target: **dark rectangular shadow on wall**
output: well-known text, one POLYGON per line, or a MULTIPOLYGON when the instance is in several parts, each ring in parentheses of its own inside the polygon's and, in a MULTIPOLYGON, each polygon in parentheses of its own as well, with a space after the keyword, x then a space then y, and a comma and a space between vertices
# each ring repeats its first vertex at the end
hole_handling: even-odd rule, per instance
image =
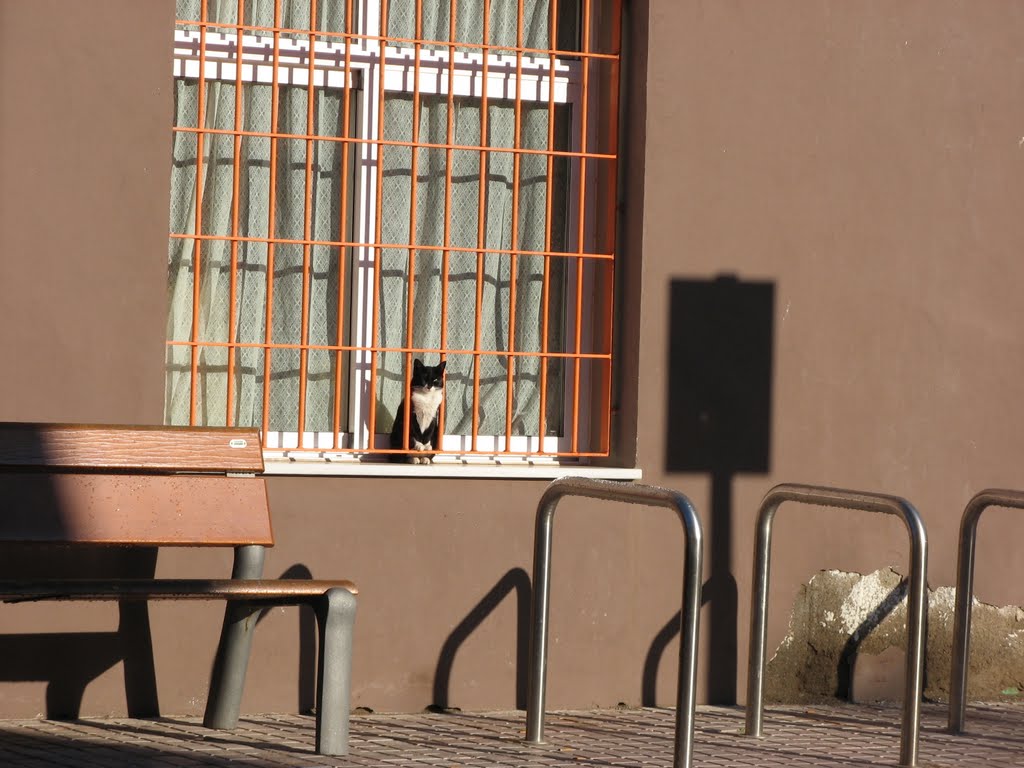
MULTIPOLYGON (((711 473, 712 487, 710 510, 702 510, 709 543, 710 577, 704 588, 704 601, 709 607, 709 649, 707 696, 710 704, 736 704, 738 601, 732 561, 732 532, 733 528, 732 479, 736 473, 767 473, 770 469, 775 283, 743 281, 729 275, 708 280, 678 279, 671 281, 668 339, 668 389, 665 472, 711 473)), ((741 524, 753 524, 752 513, 741 517, 741 524)))
POLYGON ((761 473, 769 472, 772 402, 774 283, 765 282, 743 282, 729 276, 710 280, 672 280, 670 306, 666 472, 761 473))

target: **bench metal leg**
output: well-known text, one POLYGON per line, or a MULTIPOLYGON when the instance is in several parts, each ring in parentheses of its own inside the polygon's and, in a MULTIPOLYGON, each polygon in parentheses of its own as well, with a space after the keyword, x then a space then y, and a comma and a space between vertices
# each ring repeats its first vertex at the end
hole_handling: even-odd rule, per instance
MULTIPOLYGON (((237 725, 245 679, 255 629, 259 613, 259 607, 243 602, 229 602, 226 607, 222 631, 214 663, 204 719, 204 726, 216 729, 231 729, 237 725)), ((262 575, 265 553, 264 546, 253 545, 236 547, 232 575, 233 579, 259 579, 262 575)))
POLYGON ((348 751, 351 680, 351 664, 353 632, 356 609, 356 597, 346 589, 336 588, 328 591, 315 607, 319 631, 319 657, 317 681, 316 747, 318 754, 335 755, 346 755, 348 751))
POLYGON ((981 491, 971 498, 962 515, 958 544, 957 581, 955 600, 948 724, 949 731, 954 734, 964 733, 967 696, 970 649, 971 618, 977 533, 981 515, 988 507, 995 506, 1019 509, 1024 509, 1024 491, 990 488, 981 491))
MULTIPOLYGON (((118 605, 119 615, 118 636, 123 649, 123 663, 127 713, 132 718, 151 718, 160 716, 153 647, 147 602, 120 601, 118 605)), ((136 550, 129 550, 118 557, 128 569, 125 575, 141 578, 154 578, 158 554, 156 548, 144 547, 136 550)))
POLYGON ((136 718, 152 718, 159 717, 159 703, 153 655, 153 647, 147 603, 121 601, 119 605, 119 623, 118 634, 124 648, 123 660, 127 710, 129 717, 136 718))

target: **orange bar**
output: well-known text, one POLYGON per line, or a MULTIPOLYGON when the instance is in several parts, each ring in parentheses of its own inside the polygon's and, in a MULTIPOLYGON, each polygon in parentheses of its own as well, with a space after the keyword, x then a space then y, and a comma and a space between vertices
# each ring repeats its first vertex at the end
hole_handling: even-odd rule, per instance
MULTIPOLYGON (((347 249, 344 245, 338 248, 338 279, 336 336, 339 346, 344 338, 345 318, 345 309, 348 305, 346 293, 347 249)), ((343 370, 343 355, 340 350, 336 356, 334 391, 332 420, 332 445, 335 450, 340 449, 341 418, 343 370)), ((345 242, 348 224, 349 156, 351 144, 345 141, 342 147, 341 182, 341 194, 339 216, 339 240, 345 242)), ((345 86, 343 97, 343 106, 342 129, 343 139, 348 139, 350 134, 351 106, 351 55, 350 46, 346 45, 344 66, 345 86)), ((345 23, 346 31, 351 31, 353 16, 353 0, 346 0, 345 23)))
MULTIPOLYGON (((448 298, 449 278, 449 261, 451 249, 452 189, 452 167, 454 160, 454 154, 452 148, 446 148, 445 195, 443 233, 443 243, 441 275, 442 281, 440 346, 445 351, 447 347, 448 298)), ((451 0, 450 7, 449 42, 448 49, 449 55, 446 136, 446 144, 452 144, 454 136, 454 72, 456 28, 457 0, 451 0)), ((439 415, 438 433, 442 444, 445 431, 445 408, 441 407, 439 415)), ((446 360, 446 353, 441 354, 446 360)))
MULTIPOLYGON (((550 263, 545 259, 542 286, 541 349, 542 353, 539 380, 540 393, 538 434, 539 438, 539 452, 544 454, 544 439, 546 431, 547 387, 547 361, 549 325, 550 283, 550 263)), ((545 226, 545 252, 550 252, 552 236, 552 219, 553 197, 552 181, 554 174, 554 156, 548 153, 546 173, 545 226)), ((555 102, 554 100, 555 80, 554 54, 550 53, 552 64, 549 70, 548 123, 547 140, 547 149, 549 153, 554 147, 555 102)), ((549 44, 552 51, 556 48, 557 36, 558 0, 551 0, 549 24, 549 44)))
MULTIPOLYGON (((439 354, 446 351, 440 348, 414 347, 407 346, 395 347, 372 347, 353 345, 322 345, 310 344, 306 346, 311 350, 338 352, 345 351, 366 350, 376 352, 388 352, 422 354, 439 354)), ((602 353, 592 353, 582 352, 578 355, 572 352, 549 352, 543 354, 548 358, 576 359, 604 361, 610 359, 610 355, 602 353)), ((239 348, 263 348, 287 350, 296 350, 301 348, 301 344, 250 342, 238 342, 233 345, 239 348)), ((210 342, 168 341, 167 346, 178 346, 220 348, 228 346, 229 342, 210 342)), ((504 350, 480 350, 478 354, 484 356, 497 356, 536 357, 538 353, 521 351, 511 352, 504 350)), ((477 354, 475 349, 452 349, 447 351, 470 354, 477 354)))
MULTIPOLYGON (((492 45, 488 43, 481 44, 464 41, 457 41, 460 47, 511 54, 520 53, 525 56, 553 54, 577 59, 614 59, 615 54, 592 51, 564 50, 558 49, 553 50, 514 46, 492 45)), ((434 44, 432 40, 414 38, 392 37, 385 35, 374 35, 354 33, 319 32, 318 36, 325 38, 340 38, 346 40, 361 40, 370 42, 389 43, 413 46, 417 44, 434 44)), ((248 32, 274 32, 301 35, 307 34, 309 30, 297 29, 279 26, 269 27, 254 25, 247 25, 243 28, 248 32)), ((178 23, 184 23, 206 28, 231 28, 235 26, 219 22, 200 22, 193 20, 179 20, 178 23)))
MULTIPOLYGON (((312 160, 314 149, 313 135, 315 106, 315 88, 314 83, 315 55, 314 51, 316 35, 313 29, 316 17, 316 0, 310 0, 310 29, 308 33, 308 48, 307 130, 305 160, 303 230, 307 242, 311 237, 312 193, 312 160)), ((301 339, 299 373, 298 414, 298 448, 302 450, 306 423, 306 405, 309 329, 309 302, 311 273, 311 246, 307 244, 303 248, 301 327, 300 331, 301 339)))
MULTIPOLYGON (((380 277, 382 254, 381 242, 382 238, 383 204, 383 168, 384 104, 385 90, 383 77, 378 77, 379 85, 378 95, 377 156, 375 247, 374 280, 372 322, 372 335, 373 347, 377 347, 379 338, 378 323, 380 304, 380 277)), ((368 449, 373 449, 376 430, 376 406, 377 353, 372 351, 370 363, 370 377, 369 396, 372 402, 368 407, 368 449)), ((388 12, 388 0, 381 0, 380 11, 381 30, 387 30, 388 12)), ((386 49, 382 46, 380 53, 380 67, 382 73, 386 66, 386 49)))
MULTIPOLYGON (((264 448, 267 444, 270 427, 270 405, 272 328, 275 244, 273 238, 276 228, 276 181, 277 159, 277 139, 270 138, 270 173, 268 203, 268 235, 267 256, 267 278, 265 324, 263 400, 262 429, 264 448)), ((276 64, 279 56, 280 32, 274 31, 274 66, 272 79, 271 126, 277 128, 279 115, 278 70, 276 64)), ((275 0, 275 26, 280 25, 281 11, 281 0, 275 0)))
MULTIPOLYGON (((615 160, 616 154, 606 153, 559 150, 547 150, 523 148, 516 150, 512 148, 483 145, 465 145, 423 142, 419 144, 419 148, 432 149, 477 150, 485 149, 497 153, 517 153, 521 155, 548 155, 570 157, 582 157, 600 160, 615 160)), ((341 137, 330 135, 314 135, 316 139, 327 142, 343 142, 359 144, 381 144, 385 146, 398 146, 413 147, 413 142, 393 139, 381 140, 352 137, 347 140, 341 137)), ((237 132, 242 136, 248 136, 262 138, 293 139, 304 139, 309 137, 305 134, 294 134, 278 132, 243 131, 237 132)), ((211 135, 236 135, 234 130, 208 128, 202 132, 211 135)), ((173 132, 186 133, 196 133, 197 129, 185 126, 173 127, 173 132)))
MULTIPOLYGON (((229 241, 303 245, 317 245, 337 247, 355 247, 372 244, 362 242, 350 241, 256 237, 215 235, 194 236, 190 234, 179 234, 171 233, 170 238, 229 241)), ((488 252, 496 254, 512 254, 547 257, 570 258, 574 259, 580 256, 579 252, 536 251, 494 248, 490 248, 488 252)), ((582 253, 586 258, 594 260, 614 260, 614 253, 582 253)), ((475 247, 448 246, 447 251, 475 253, 480 249, 475 247)), ((383 248, 405 248, 409 243, 372 243, 383 248)), ((418 243, 417 248, 423 250, 445 251, 444 246, 436 246, 418 243)))
MULTIPOLYGON (((537 452, 526 449, 521 451, 462 451, 448 452, 454 456, 493 456, 500 452, 503 457, 520 457, 524 458, 537 456, 537 452)), ((572 459, 603 458, 608 454, 597 451, 550 451, 543 456, 547 459, 556 459, 565 458, 572 459)), ((389 447, 380 447, 374 450, 375 455, 387 456, 408 453, 405 449, 389 449, 389 447)), ((367 452, 360 449, 339 449, 338 454, 358 454, 367 452)), ((528 466, 525 462, 522 466, 528 466)))
MULTIPOLYGON (((236 11, 237 17, 235 57, 236 63, 234 118, 235 135, 233 145, 232 202, 231 227, 232 236, 237 237, 239 228, 241 142, 243 137, 238 133, 241 129, 242 93, 242 35, 241 26, 244 16, 244 0, 238 0, 236 11)), ((234 341, 236 334, 236 323, 235 308, 237 292, 237 263, 238 241, 233 239, 230 243, 230 256, 231 270, 229 279, 228 334, 229 342, 234 341)), ((230 344, 227 349, 227 380, 225 424, 230 427, 234 425, 233 413, 235 350, 230 344)))
MULTIPOLYGON (((582 253, 584 249, 586 214, 587 159, 583 156, 580 160, 580 167, 578 212, 577 247, 581 256, 577 258, 577 292, 575 336, 575 351, 578 356, 581 351, 583 281, 584 274, 582 253)), ((572 406, 572 424, 571 447, 574 452, 578 449, 580 381, 580 358, 576 357, 574 368, 572 406)), ((583 64, 581 99, 581 145, 586 151, 588 130, 589 88, 589 62, 583 64)), ((590 51, 591 0, 584 0, 583 37, 583 52, 590 51)))
MULTIPOLYGON (((412 147, 410 151, 410 204, 409 229, 408 270, 406 341, 411 345, 414 337, 415 291, 415 268, 416 256, 415 245, 417 238, 417 192, 420 98, 419 81, 421 58, 421 47, 417 42, 414 53, 412 124, 412 147)), ((411 404, 403 410, 403 447, 409 449, 409 425, 412 412, 411 404)), ((410 391, 412 368, 412 353, 405 353, 404 393, 410 391)), ((422 0, 416 0, 416 37, 420 38, 422 34, 422 0)))
MULTIPOLYGON (((609 268, 605 281, 604 310, 604 348, 609 356, 608 362, 604 365, 604 399, 602 410, 602 425, 600 451, 610 454, 612 395, 612 361, 614 334, 613 317, 615 302, 614 268, 609 268)), ((622 6, 622 0, 614 0, 613 7, 611 45, 617 58, 611 60, 609 120, 609 145, 618 153, 619 139, 619 106, 622 6)), ((614 252, 616 245, 618 186, 618 160, 611 162, 608 187, 609 192, 605 220, 609 228, 607 241, 614 252)))
MULTIPOLYGON (((205 124, 205 84, 206 32, 204 26, 200 30, 200 70, 198 82, 196 154, 196 202, 194 231, 198 236, 202 231, 204 133, 202 129, 205 124)), ((193 288, 192 327, 191 334, 193 341, 198 341, 200 335, 199 328, 200 287, 201 283, 201 240, 196 238, 193 245, 193 288)), ((189 425, 196 425, 198 377, 198 346, 193 346, 191 357, 190 403, 189 418, 189 425)), ((207 17, 207 0, 201 0, 201 18, 204 22, 207 17)))
MULTIPOLYGON (((551 451, 545 454, 545 458, 593 458, 604 457, 608 454, 598 452, 551 451)), ((451 453, 456 456, 493 456, 496 451, 459 450, 451 453)), ((535 457, 537 452, 528 450, 510 450, 501 452, 503 456, 514 457, 535 457)), ((406 453, 404 449, 377 448, 373 453, 383 455, 392 455, 406 453)), ((362 449, 349 449, 338 450, 342 454, 365 453, 362 449)))
MULTIPOLYGON (((516 52, 516 87, 514 105, 514 124, 512 188, 511 236, 510 240, 513 250, 510 259, 509 304, 508 351, 514 351, 515 345, 518 256, 516 250, 519 246, 519 194, 521 155, 518 151, 521 147, 521 115, 522 109, 521 90, 522 68, 522 52, 516 52)), ((515 356, 510 356, 507 360, 506 389, 506 438, 505 451, 509 450, 512 434, 513 394, 515 356)), ((518 0, 517 9, 517 46, 523 46, 523 0, 518 0)))
POLYGON ((479 426, 480 370, 480 353, 482 331, 481 324, 482 314, 485 236, 485 219, 487 168, 488 157, 483 148, 487 145, 488 127, 488 97, 486 84, 488 80, 489 24, 490 4, 489 0, 483 0, 483 37, 484 49, 482 76, 481 127, 478 208, 478 237, 476 285, 474 379, 473 383, 471 449, 476 452, 479 426))

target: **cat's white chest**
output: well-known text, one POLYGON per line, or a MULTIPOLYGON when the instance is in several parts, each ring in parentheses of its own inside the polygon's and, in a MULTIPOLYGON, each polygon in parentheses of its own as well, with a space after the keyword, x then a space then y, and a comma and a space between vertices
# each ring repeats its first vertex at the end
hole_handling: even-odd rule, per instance
POLYGON ((421 432, 425 432, 435 417, 442 400, 443 392, 442 388, 433 388, 429 389, 414 389, 411 393, 412 412, 421 432))

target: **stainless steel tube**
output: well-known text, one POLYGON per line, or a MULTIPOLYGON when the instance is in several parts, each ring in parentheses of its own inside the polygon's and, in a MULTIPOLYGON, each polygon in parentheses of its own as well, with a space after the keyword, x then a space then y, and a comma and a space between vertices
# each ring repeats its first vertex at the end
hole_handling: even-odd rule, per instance
POLYGON ((1011 490, 987 489, 976 494, 968 503, 962 516, 958 544, 957 574, 952 653, 948 728, 951 733, 962 733, 965 726, 965 718, 973 588, 975 549, 978 522, 982 513, 987 507, 996 506, 1024 509, 1024 492, 1011 490))
POLYGON ((770 551, 773 520, 778 507, 785 501, 890 514, 900 517, 907 527, 911 545, 908 593, 908 631, 904 701, 899 766, 917 766, 925 644, 927 541, 925 530, 919 514, 911 504, 900 497, 815 486, 783 484, 771 489, 763 499, 758 513, 755 545, 745 732, 748 736, 761 737, 763 721, 763 692, 767 627, 767 607, 770 570, 770 551))
POLYGON ((566 496, 584 497, 642 505, 668 507, 676 511, 683 526, 685 537, 685 555, 681 623, 679 678, 677 693, 674 768, 690 768, 692 761, 698 636, 701 600, 703 548, 703 535, 700 520, 691 502, 682 493, 653 486, 579 478, 562 478, 552 482, 541 497, 536 517, 533 580, 533 592, 526 741, 534 743, 542 743, 546 690, 548 625, 550 605, 550 583, 553 516, 559 501, 566 496))

